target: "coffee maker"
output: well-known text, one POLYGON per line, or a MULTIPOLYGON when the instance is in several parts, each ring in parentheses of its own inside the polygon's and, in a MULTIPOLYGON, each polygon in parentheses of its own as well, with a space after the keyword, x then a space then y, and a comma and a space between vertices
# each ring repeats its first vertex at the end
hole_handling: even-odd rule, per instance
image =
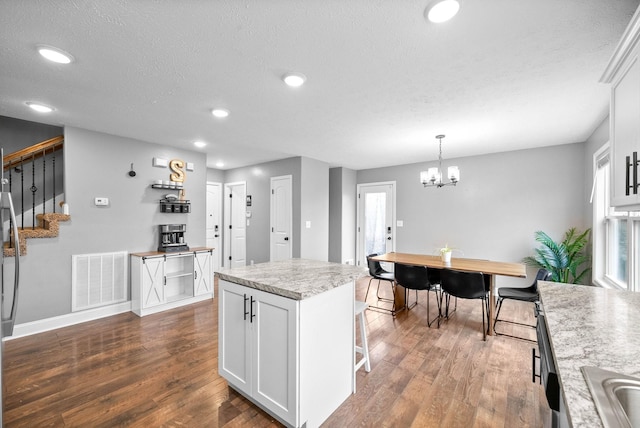
POLYGON ((186 224, 168 224, 164 225, 159 225, 159 242, 158 251, 163 252, 168 252, 187 251, 189 248, 185 241, 186 224))

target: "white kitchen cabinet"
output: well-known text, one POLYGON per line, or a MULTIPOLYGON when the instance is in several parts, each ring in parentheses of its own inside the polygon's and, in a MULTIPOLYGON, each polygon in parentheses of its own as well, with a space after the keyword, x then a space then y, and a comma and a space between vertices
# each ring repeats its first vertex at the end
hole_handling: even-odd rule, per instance
POLYGON ((235 386, 258 403, 274 412, 284 421, 293 425, 296 413, 296 371, 297 319, 298 303, 294 300, 220 280, 219 285, 220 313, 219 334, 220 351, 219 358, 221 375, 232 378, 235 386))
POLYGON ((213 294, 213 280, 212 257, 212 252, 201 252, 195 253, 194 264, 194 295, 213 294))
POLYGON ((286 425, 313 427, 319 426, 353 391, 354 343, 354 283, 350 282, 307 299, 296 300, 220 279, 218 283, 219 325, 219 372, 232 387, 286 425))
POLYGON ((610 124, 611 205, 621 210, 640 210, 640 139, 640 45, 638 41, 640 37, 640 7, 632 19, 614 53, 601 79, 602 82, 611 83, 610 124))
POLYGON ((187 252, 169 253, 152 252, 131 254, 131 264, 130 275, 132 311, 138 315, 142 316, 154 313, 211 298, 213 297, 213 275, 211 271, 211 249, 201 248, 187 252))

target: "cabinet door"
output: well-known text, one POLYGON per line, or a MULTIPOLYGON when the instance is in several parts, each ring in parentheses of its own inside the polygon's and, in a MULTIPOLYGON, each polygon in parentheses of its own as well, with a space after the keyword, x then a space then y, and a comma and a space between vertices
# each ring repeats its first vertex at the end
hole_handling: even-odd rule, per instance
POLYGON ((612 137, 611 152, 611 205, 623 208, 640 204, 640 194, 634 192, 632 188, 627 196, 627 174, 630 174, 630 183, 633 183, 633 169, 628 171, 626 157, 633 159, 634 150, 640 155, 640 60, 638 56, 640 47, 636 46, 630 54, 621 70, 621 75, 613 84, 612 89, 611 112, 612 137))
POLYGON ((213 291, 212 257, 209 251, 205 252, 200 252, 195 254, 194 267, 194 295, 200 295, 214 292, 213 291))
POLYGON ((250 303, 249 289, 239 285, 219 280, 219 318, 218 325, 219 335, 218 339, 219 349, 218 355, 219 361, 219 373, 232 385, 239 390, 250 396, 251 394, 250 335, 251 331, 248 311, 250 303))
POLYGON ((165 303, 164 286, 164 258, 160 257, 144 258, 141 269, 142 269, 141 275, 142 279, 141 286, 142 290, 141 301, 142 308, 146 308, 165 303))
POLYGON ((298 363, 297 358, 298 318, 298 302, 294 300, 256 290, 253 293, 256 301, 253 308, 254 317, 251 323, 253 331, 253 390, 252 395, 255 400, 292 425, 296 425, 297 408, 296 408, 298 363))

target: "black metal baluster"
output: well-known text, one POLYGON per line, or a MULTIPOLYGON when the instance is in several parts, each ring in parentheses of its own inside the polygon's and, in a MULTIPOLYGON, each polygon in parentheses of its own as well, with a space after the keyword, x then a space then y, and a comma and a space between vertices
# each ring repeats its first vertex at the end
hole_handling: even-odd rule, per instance
POLYGON ((42 212, 43 216, 45 214, 46 200, 46 149, 47 148, 43 149, 42 162, 42 172, 43 170, 42 178, 42 182, 43 190, 42 195, 43 201, 42 208, 42 212))
POLYGON ((55 149, 52 154, 52 163, 53 191, 53 213, 57 212, 56 211, 56 189, 55 162, 55 149))
POLYGON ((32 193, 32 230, 35 229, 35 193, 37 192, 37 188, 35 185, 35 152, 34 154, 33 152, 31 161, 32 165, 32 185, 30 189, 32 193))
MULTIPOLYGON (((9 176, 8 178, 9 192, 11 195, 12 187, 12 170, 13 169, 9 168, 9 176)), ((9 236, 9 248, 14 248, 15 237, 10 231, 9 236)), ((9 217, 9 230, 12 231, 13 229, 12 219, 13 218, 9 217)), ((4 169, 4 164, 3 166, 3 171, 4 169)))
POLYGON ((24 198, 24 161, 22 155, 20 158, 19 169, 21 180, 21 208, 20 206, 21 212, 21 228, 24 229, 24 205, 25 207, 24 198))

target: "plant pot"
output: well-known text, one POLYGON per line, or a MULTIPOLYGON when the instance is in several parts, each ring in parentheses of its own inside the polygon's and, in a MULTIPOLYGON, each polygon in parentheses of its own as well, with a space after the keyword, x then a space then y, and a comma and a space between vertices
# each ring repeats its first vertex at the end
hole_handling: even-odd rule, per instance
POLYGON ((450 263, 451 262, 451 258, 452 252, 448 251, 449 252, 445 252, 441 253, 441 258, 442 262, 446 263, 450 263))

